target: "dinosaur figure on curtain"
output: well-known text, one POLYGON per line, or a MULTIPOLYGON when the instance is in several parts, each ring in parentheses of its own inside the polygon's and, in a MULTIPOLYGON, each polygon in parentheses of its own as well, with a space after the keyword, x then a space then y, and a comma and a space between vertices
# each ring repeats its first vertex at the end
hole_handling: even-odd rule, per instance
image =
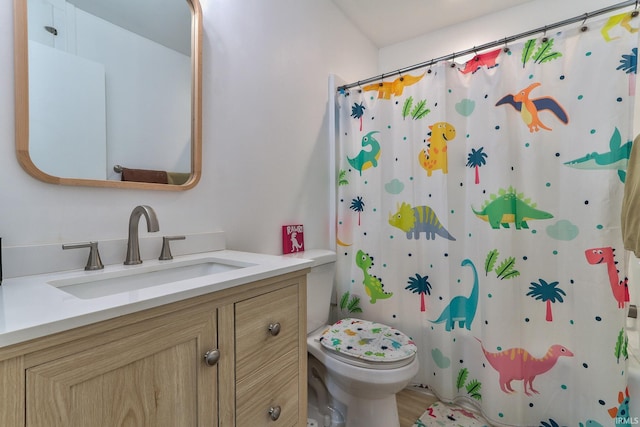
POLYGON ((542 84, 538 82, 535 82, 519 92, 515 95, 509 94, 500 99, 495 105, 496 106, 507 104, 511 105, 515 110, 520 112, 522 119, 529 129, 530 133, 539 132, 540 128, 551 131, 552 129, 543 124, 540 119, 538 113, 544 110, 548 110, 554 114, 563 124, 568 124, 569 120, 567 113, 559 103, 553 97, 542 97, 534 99, 529 98, 530 92, 542 84))
MULTIPOLYGON (((628 388, 626 388, 624 394, 621 392, 618 393, 618 400, 619 406, 610 408, 609 407, 608 412, 612 419, 616 419, 620 418, 625 419, 631 418, 629 416, 629 411, 630 397, 628 388)), ((618 423, 616 420, 616 426, 618 423)))
POLYGON ((527 396, 531 396, 531 392, 538 394, 539 392, 533 388, 533 382, 536 376, 545 373, 554 367, 559 357, 564 356, 571 357, 575 355, 565 347, 561 345, 552 345, 542 358, 536 358, 523 348, 511 348, 500 352, 494 353, 487 351, 480 340, 475 338, 480 342, 484 355, 491 366, 498 372, 500 388, 504 393, 511 393, 516 391, 511 387, 512 380, 523 380, 524 392, 527 396))
POLYGON ((433 209, 426 205, 413 207, 409 203, 402 202, 402 204, 398 204, 396 214, 389 214, 389 224, 405 232, 407 239, 415 238, 419 239, 420 233, 424 232, 427 240, 435 239, 437 235, 452 241, 456 240, 445 228, 439 220, 433 209))
POLYGON ((430 130, 429 147, 420 151, 418 157, 419 165, 427 171, 427 176, 431 176, 433 171, 440 169, 443 174, 448 174, 448 168, 447 143, 454 139, 456 135, 456 130, 454 126, 446 122, 438 122, 429 127, 430 130))
POLYGON ((377 167, 380 154, 380 144, 372 135, 380 132, 378 131, 372 131, 362 137, 361 142, 362 149, 356 157, 352 158, 347 157, 348 162, 354 169, 358 170, 361 176, 363 171, 372 167, 377 167))
POLYGON ((445 330, 450 331, 455 328, 455 322, 458 322, 459 327, 471 330, 471 325, 475 317, 478 302, 479 288, 479 282, 476 268, 472 261, 468 259, 464 259, 461 264, 463 266, 470 266, 473 271, 474 281, 472 291, 469 297, 459 296, 452 298, 449 304, 445 308, 438 319, 430 321, 433 323, 445 323, 445 330))
POLYGON ((384 291, 384 286, 380 278, 369 274, 368 271, 373 264, 373 258, 361 250, 358 250, 355 261, 356 265, 361 269, 364 275, 363 284, 365 288, 365 291, 370 298, 370 302, 373 304, 379 299, 386 299, 391 297, 394 293, 384 291))
POLYGON ((619 130, 616 128, 610 140, 609 147, 610 151, 602 153, 593 152, 581 157, 564 163, 566 166, 577 169, 591 170, 610 169, 616 170, 621 181, 624 183, 626 179, 626 171, 631 150, 632 145, 632 141, 628 141, 623 145, 619 130))
POLYGON ((395 96, 401 96, 405 87, 412 85, 420 81, 426 73, 426 72, 418 76, 407 75, 401 76, 391 82, 383 82, 371 84, 363 87, 363 91, 378 91, 378 99, 390 99, 392 95, 395 96))
POLYGON ((617 268, 617 261, 615 261, 615 249, 611 247, 604 247, 600 248, 586 249, 585 256, 589 264, 595 265, 598 264, 606 264, 607 266, 610 283, 614 298, 618 303, 618 308, 625 308, 625 303, 630 301, 630 298, 628 286, 628 278, 625 277, 624 280, 620 280, 619 275, 619 271, 617 268))
POLYGON ((502 49, 497 49, 484 53, 475 55, 474 57, 465 63, 465 68, 459 71, 464 74, 472 73, 476 72, 484 66, 485 66, 489 69, 496 67, 499 65, 496 60, 500 53, 502 49))
POLYGON ((613 37, 609 36, 609 31, 618 25, 619 25, 630 33, 635 33, 640 30, 631 26, 630 23, 634 16, 630 13, 626 12, 621 14, 615 15, 609 18, 601 30, 601 33, 605 41, 609 42, 620 38, 619 36, 613 37))
POLYGON ((499 229, 500 227, 509 228, 509 223, 514 223, 516 230, 525 229, 529 228, 527 221, 532 220, 540 220, 553 218, 553 214, 537 209, 535 203, 531 203, 531 199, 524 199, 523 193, 519 193, 511 186, 508 190, 500 189, 497 195, 491 195, 489 200, 485 201, 481 209, 477 212, 472 206, 471 208, 474 214, 479 218, 489 223, 493 229, 499 229))

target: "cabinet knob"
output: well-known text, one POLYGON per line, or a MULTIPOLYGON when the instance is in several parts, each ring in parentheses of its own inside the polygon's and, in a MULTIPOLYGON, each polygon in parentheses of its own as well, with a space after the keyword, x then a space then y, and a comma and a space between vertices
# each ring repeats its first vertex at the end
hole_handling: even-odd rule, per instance
POLYGON ((276 406, 274 407, 270 407, 269 412, 269 413, 271 420, 275 421, 278 420, 281 414, 281 408, 280 406, 276 406))
POLYGON ((270 323, 268 328, 269 332, 272 336, 276 336, 280 333, 281 327, 280 323, 278 322, 274 323, 270 323))
POLYGON ((209 366, 215 366, 219 360, 220 356, 220 351, 217 349, 213 350, 210 350, 205 353, 204 358, 205 363, 209 366))

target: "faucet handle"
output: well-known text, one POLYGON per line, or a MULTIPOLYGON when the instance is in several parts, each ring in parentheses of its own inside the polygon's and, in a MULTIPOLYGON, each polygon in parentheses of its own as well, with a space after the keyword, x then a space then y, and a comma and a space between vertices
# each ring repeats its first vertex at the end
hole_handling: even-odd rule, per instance
POLYGON ((173 259, 170 248, 170 244, 169 242, 173 240, 184 240, 187 238, 184 236, 164 236, 163 238, 163 242, 161 252, 159 259, 160 260, 169 260, 173 259))
POLYGON ((90 248, 89 256, 85 268, 85 270, 89 271, 94 270, 99 270, 104 268, 99 253, 98 246, 98 242, 89 242, 87 243, 65 244, 61 245, 63 250, 71 249, 84 248, 90 248))

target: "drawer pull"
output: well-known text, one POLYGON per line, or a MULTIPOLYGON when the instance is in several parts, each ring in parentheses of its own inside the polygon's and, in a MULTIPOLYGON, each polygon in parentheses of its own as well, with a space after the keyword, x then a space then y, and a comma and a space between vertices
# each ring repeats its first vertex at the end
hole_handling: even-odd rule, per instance
POLYGON ((280 406, 276 406, 274 407, 270 407, 269 412, 269 413, 271 420, 275 421, 278 420, 281 414, 281 408, 280 406))
POLYGON ((205 363, 209 366, 214 366, 218 363, 220 356, 220 351, 217 349, 213 350, 210 350, 205 353, 204 358, 205 363))
POLYGON ((273 323, 269 324, 269 332, 272 336, 276 336, 280 333, 281 327, 281 326, 279 322, 275 322, 277 323, 273 323))

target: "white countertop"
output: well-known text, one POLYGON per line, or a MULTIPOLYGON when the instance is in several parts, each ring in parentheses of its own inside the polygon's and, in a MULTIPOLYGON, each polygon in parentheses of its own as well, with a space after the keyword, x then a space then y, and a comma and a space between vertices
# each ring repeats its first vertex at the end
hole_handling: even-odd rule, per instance
POLYGON ((32 339, 170 303, 267 278, 300 270, 311 267, 312 261, 293 257, 268 255, 227 250, 179 256, 169 261, 148 260, 138 266, 108 265, 102 270, 94 271, 77 270, 5 279, 0 287, 0 348, 32 339), (91 279, 107 275, 127 274, 140 267, 161 266, 209 257, 232 263, 251 264, 250 266, 203 276, 116 294, 88 299, 79 298, 53 286, 47 282, 71 280, 75 278, 91 279))

